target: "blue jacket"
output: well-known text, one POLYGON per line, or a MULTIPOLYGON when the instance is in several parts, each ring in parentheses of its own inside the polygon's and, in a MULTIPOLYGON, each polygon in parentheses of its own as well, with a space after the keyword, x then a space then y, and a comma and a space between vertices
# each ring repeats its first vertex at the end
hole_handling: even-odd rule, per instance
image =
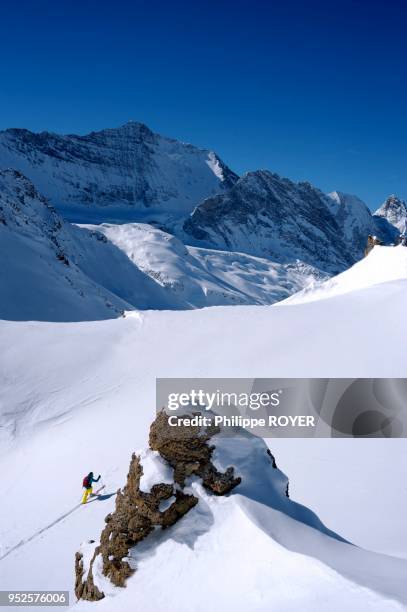
POLYGON ((96 480, 93 476, 92 474, 92 477, 90 472, 87 477, 88 481, 88 485, 87 488, 90 488, 94 482, 98 482, 99 481, 101 476, 99 474, 99 476, 96 480))

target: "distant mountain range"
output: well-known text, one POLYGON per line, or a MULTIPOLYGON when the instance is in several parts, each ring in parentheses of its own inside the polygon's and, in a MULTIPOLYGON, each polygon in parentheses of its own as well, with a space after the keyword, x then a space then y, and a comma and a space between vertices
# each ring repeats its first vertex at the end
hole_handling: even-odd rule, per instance
POLYGON ((359 198, 337 191, 327 195, 307 182, 296 183, 265 170, 247 173, 240 178, 213 152, 155 134, 145 124, 130 122, 116 129, 107 129, 84 136, 62 136, 46 132, 35 134, 25 129, 10 129, 0 133, 0 244, 2 260, 2 285, 8 287, 0 299, 0 316, 7 318, 48 318, 55 320, 110 317, 130 308, 188 308, 224 304, 272 303, 302 289, 311 282, 322 280, 347 268, 362 257, 368 234, 376 234, 386 243, 392 242, 399 233, 406 231, 407 204, 391 195, 374 215, 359 198), (89 224, 80 229, 66 220, 89 224), (112 219, 116 224, 95 225, 112 219))

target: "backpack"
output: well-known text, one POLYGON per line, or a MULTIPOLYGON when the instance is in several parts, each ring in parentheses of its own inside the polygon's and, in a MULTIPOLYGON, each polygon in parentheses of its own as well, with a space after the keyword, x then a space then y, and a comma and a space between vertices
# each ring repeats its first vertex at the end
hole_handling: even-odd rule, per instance
POLYGON ((89 480, 88 475, 84 477, 83 482, 83 487, 87 489, 88 488, 91 486, 89 482, 89 480))

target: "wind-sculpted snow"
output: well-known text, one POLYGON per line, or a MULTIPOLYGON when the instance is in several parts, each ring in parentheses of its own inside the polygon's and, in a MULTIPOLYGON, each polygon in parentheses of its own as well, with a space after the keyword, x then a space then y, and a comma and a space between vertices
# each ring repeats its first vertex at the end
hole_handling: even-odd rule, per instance
POLYGON ((145 124, 130 122, 117 129, 106 129, 83 136, 73 135, 59 135, 47 132, 35 133, 21 129, 10 129, 0 133, 0 168, 12 167, 24 173, 53 204, 66 210, 77 207, 81 209, 118 207, 122 209, 139 210, 164 207, 166 211, 190 212, 202 199, 220 192, 229 187, 237 180, 237 176, 211 151, 202 149, 155 134, 145 124))
POLYGON ((297 259, 331 273, 343 270, 356 260, 356 253, 361 254, 360 246, 356 249, 343 229, 343 220, 333 209, 332 200, 308 183, 294 183, 268 171, 259 171, 246 174, 226 193, 209 198, 196 208, 184 225, 186 233, 202 243, 220 248, 243 252, 283 263, 293 262, 297 259))

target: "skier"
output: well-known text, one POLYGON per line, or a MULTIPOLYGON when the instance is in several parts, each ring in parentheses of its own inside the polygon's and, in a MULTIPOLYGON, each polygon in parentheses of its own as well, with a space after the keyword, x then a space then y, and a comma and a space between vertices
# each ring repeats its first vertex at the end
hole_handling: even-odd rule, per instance
POLYGON ((82 499, 82 504, 88 503, 87 502, 88 496, 93 494, 92 484, 99 481, 101 477, 101 475, 96 479, 94 478, 93 473, 94 472, 90 472, 87 476, 84 477, 83 482, 83 486, 85 489, 82 499))

